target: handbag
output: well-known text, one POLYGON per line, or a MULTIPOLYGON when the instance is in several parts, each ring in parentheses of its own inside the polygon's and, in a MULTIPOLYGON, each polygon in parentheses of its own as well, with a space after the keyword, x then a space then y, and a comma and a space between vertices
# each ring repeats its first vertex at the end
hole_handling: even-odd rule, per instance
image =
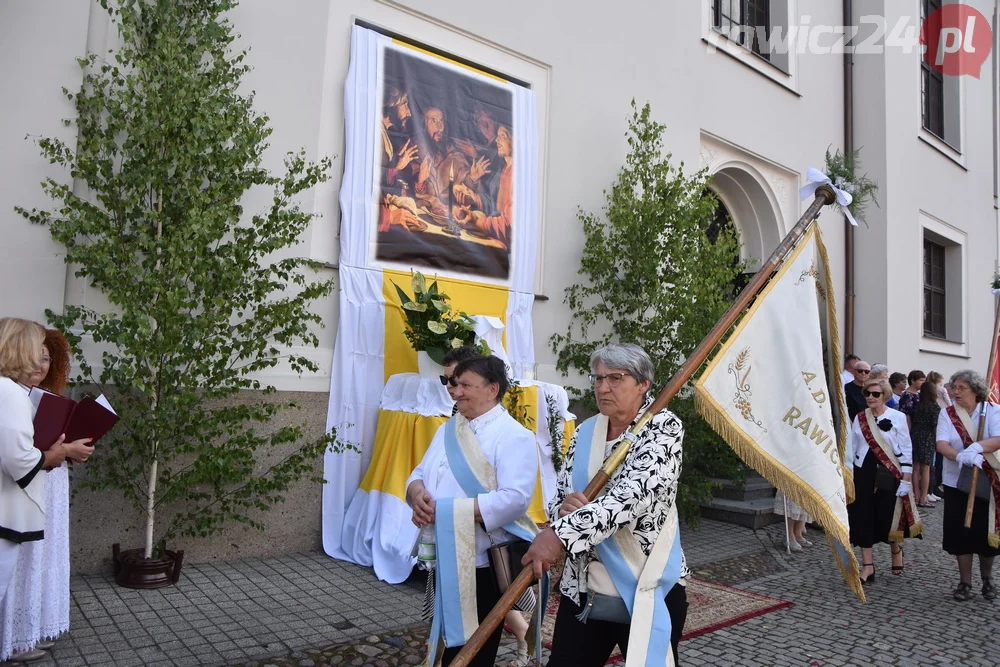
POLYGON ((898 481, 894 474, 886 467, 878 462, 876 470, 875 490, 880 491, 889 491, 896 492, 898 481))
MULTIPOLYGON (((487 551, 489 562, 493 570, 498 590, 502 594, 510 587, 520 570, 521 562, 531 543, 524 540, 518 539, 498 544, 494 541, 492 535, 487 531, 491 544, 487 551)), ((514 605, 514 609, 531 614, 537 604, 533 589, 529 586, 514 605)))
MULTIPOLYGON (((977 486, 975 492, 976 499, 986 500, 990 500, 991 488, 989 480, 984 471, 980 470, 980 473, 977 478, 977 486)), ((973 469, 971 466, 961 466, 958 482, 956 488, 964 493, 968 495, 971 491, 973 469)), ((983 439, 990 437, 986 432, 989 429, 983 429, 983 439)), ((987 402, 984 406, 984 412, 988 413, 989 403, 987 402)), ((986 419, 985 413, 981 419, 986 419)), ((988 462, 983 465, 989 465, 988 462)))
POLYGON ((585 624, 590 619, 627 624, 631 623, 631 615, 623 598, 619 595, 605 567, 597 560, 591 562, 588 568, 588 590, 582 611, 576 618, 585 624))
MULTIPOLYGON (((976 498, 983 500, 989 500, 991 491, 990 481, 984 471, 980 471, 975 492, 976 498)), ((968 466, 962 466, 960 472, 956 488, 966 494, 970 494, 973 468, 968 466)))

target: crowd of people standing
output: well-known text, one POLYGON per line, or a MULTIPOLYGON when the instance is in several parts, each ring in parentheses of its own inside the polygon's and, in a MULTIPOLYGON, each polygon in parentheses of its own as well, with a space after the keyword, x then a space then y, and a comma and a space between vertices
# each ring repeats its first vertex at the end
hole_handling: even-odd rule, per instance
POLYGON ((995 454, 1000 448, 1000 412, 988 402, 989 388, 983 377, 972 370, 957 371, 946 383, 940 372, 889 373, 886 365, 871 365, 854 355, 848 355, 843 373, 844 393, 851 426, 847 462, 853 465, 855 501, 848 507, 852 542, 862 553, 860 577, 863 586, 875 580, 877 569, 871 554, 875 543, 889 543, 892 556, 891 573, 898 576, 904 573, 904 539, 923 536, 920 510, 932 510, 943 500, 943 549, 958 560, 959 582, 952 594, 956 601, 973 599, 972 578, 973 556, 979 556, 982 597, 993 601, 998 593, 992 581, 993 558, 1000 552, 1000 536, 995 525, 989 525, 989 517, 995 513, 995 496, 1000 493, 1000 461, 995 454), (965 527, 970 495, 974 495, 971 526, 965 527), (976 488, 972 487, 973 470, 980 480, 976 488))

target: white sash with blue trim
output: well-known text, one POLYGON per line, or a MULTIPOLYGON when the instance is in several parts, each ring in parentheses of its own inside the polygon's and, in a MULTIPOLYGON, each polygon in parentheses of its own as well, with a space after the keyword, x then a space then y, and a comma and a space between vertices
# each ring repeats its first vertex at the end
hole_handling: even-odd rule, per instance
MULTIPOLYGON (((441 498, 436 501, 435 520, 437 558, 435 584, 435 608, 428 643, 428 665, 436 665, 440 660, 438 645, 441 639, 447 647, 464 645, 478 626, 476 591, 476 556, 474 503, 477 496, 498 489, 496 471, 484 454, 466 418, 458 413, 445 424, 445 449, 451 471, 468 498, 441 498)), ((542 580, 528 638, 529 646, 535 645, 536 657, 540 658, 541 621, 547 602, 548 574, 542 580)), ((527 512, 517 520, 502 527, 509 533, 530 542, 539 531, 527 512)))
MULTIPOLYGON (((596 545, 595 550, 631 614, 630 638, 627 650, 626 667, 675 667, 671 644, 671 622, 665 600, 668 593, 679 580, 682 566, 682 556, 676 508, 672 507, 648 558, 644 555, 638 542, 631 530, 627 528, 618 529, 613 536, 596 545)), ((608 418, 602 414, 585 421, 578 429, 572 484, 575 491, 582 492, 603 465, 607 438, 608 418)))

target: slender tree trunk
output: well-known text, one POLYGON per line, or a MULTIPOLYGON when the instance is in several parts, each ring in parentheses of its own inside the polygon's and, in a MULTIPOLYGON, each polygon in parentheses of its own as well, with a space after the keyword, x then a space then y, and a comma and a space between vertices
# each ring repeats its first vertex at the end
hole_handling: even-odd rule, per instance
POLYGON ((150 466, 147 498, 145 542, 145 549, 144 555, 147 560, 152 557, 154 527, 155 507, 155 497, 158 469, 158 461, 155 457, 150 466))
MULTIPOLYGON (((150 466, 147 495, 145 542, 144 555, 146 559, 152 559, 155 512, 156 489, 158 473, 158 460, 157 455, 158 441, 154 440, 151 452, 152 461, 150 466)), ((154 392, 151 403, 151 412, 155 413, 159 400, 158 371, 160 366, 156 365, 154 372, 152 386, 154 392)), ((156 238, 158 244, 162 234, 162 218, 163 196, 161 191, 158 196, 157 211, 157 229, 156 238)), ((159 271, 161 265, 159 256, 160 250, 157 245, 157 255, 156 270, 159 271)))

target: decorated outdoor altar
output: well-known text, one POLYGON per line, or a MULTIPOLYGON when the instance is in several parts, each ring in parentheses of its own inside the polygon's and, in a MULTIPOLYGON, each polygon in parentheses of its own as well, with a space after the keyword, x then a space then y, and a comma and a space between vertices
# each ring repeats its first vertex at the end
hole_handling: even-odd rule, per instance
POLYGON ((482 344, 505 361, 514 384, 505 404, 512 415, 536 434, 543 462, 530 513, 537 522, 544 522, 544 500, 555 492, 554 443, 560 451, 574 424, 564 388, 535 380, 532 314, 538 228, 537 124, 534 92, 524 86, 356 25, 352 34, 352 57, 345 97, 347 136, 341 195, 340 307, 327 421, 354 449, 326 455, 324 463, 323 540, 327 555, 374 568, 380 579, 395 583, 407 579, 416 560, 410 554, 418 533, 405 500, 405 480, 421 459, 438 427, 452 414, 453 402, 439 378, 441 356, 457 343, 482 344))

